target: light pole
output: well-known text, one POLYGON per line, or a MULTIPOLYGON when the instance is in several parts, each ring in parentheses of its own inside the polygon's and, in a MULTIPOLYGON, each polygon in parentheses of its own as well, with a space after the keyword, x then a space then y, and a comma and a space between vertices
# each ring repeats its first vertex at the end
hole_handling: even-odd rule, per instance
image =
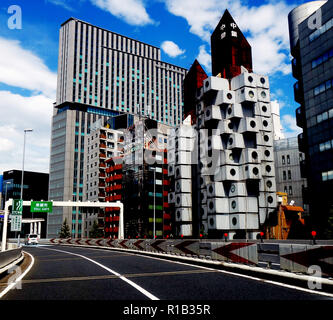
MULTIPOLYGON (((34 130, 32 129, 24 129, 24 136, 23 153, 22 168, 21 181, 21 185, 20 200, 23 201, 23 194, 24 178, 24 170, 25 154, 26 135, 27 132, 31 132, 34 130)), ((14 233, 16 234, 16 232, 14 233)), ((16 235, 15 236, 16 239, 16 235)), ((23 211, 23 208, 22 209, 23 211)))
POLYGON ((154 172, 154 178, 153 182, 154 186, 153 190, 154 196, 153 213, 153 237, 155 240, 156 232, 156 213, 155 204, 156 200, 155 202, 156 192, 156 167, 152 168, 152 169, 154 172))
POLYGON ((27 132, 31 132, 34 130, 32 129, 24 129, 24 136, 23 153, 22 168, 21 181, 21 185, 20 200, 23 200, 23 188, 24 174, 24 170, 25 154, 25 150, 26 138, 26 134, 27 132))
POLYGON ((6 203, 7 197, 7 190, 8 184, 12 183, 8 181, 7 180, 5 184, 6 184, 5 192, 5 196, 4 203, 6 203))

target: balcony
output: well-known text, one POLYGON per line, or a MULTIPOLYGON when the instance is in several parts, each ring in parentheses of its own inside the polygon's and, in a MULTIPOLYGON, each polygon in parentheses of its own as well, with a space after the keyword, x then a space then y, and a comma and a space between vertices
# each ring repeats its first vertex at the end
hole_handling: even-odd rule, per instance
POLYGON ((298 139, 299 151, 302 152, 306 152, 306 143, 305 138, 303 134, 304 133, 302 133, 298 135, 298 139))
POLYGON ((305 127, 306 123, 306 121, 304 112, 304 108, 305 107, 301 106, 300 107, 296 109, 296 123, 298 127, 303 128, 305 127))
POLYGON ((100 168, 106 168, 106 164, 102 162, 100 162, 99 165, 100 168))
POLYGON ((292 71, 293 77, 299 80, 301 78, 302 74, 301 66, 299 62, 300 61, 295 58, 292 61, 292 71))
POLYGON ((106 158, 106 154, 102 153, 100 153, 99 156, 100 158, 105 159, 106 158))
POLYGON ((100 139, 106 139, 106 135, 104 134, 100 134, 99 138, 100 136, 100 139))
POLYGON ((99 146, 100 149, 106 149, 106 145, 103 143, 102 142, 99 146))
POLYGON ((307 173, 306 162, 307 161, 304 160, 300 161, 300 170, 301 178, 307 178, 307 173))
POLYGON ((305 103, 304 102, 304 98, 303 87, 299 81, 294 84, 294 97, 295 101, 301 104, 305 103))

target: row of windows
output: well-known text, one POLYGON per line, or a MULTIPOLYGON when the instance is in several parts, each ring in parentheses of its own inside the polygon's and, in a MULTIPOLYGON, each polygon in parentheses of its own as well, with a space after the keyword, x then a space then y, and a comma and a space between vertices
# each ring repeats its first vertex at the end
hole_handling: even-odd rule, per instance
POLYGON ((313 41, 329 30, 333 27, 333 18, 328 21, 321 27, 309 35, 309 41, 311 42, 313 41))
MULTIPOLYGON (((282 164, 284 165, 286 162, 286 160, 285 155, 282 155, 282 164)), ((290 164, 290 157, 288 154, 287 157, 287 164, 290 164)))
POLYGON ((332 88, 333 84, 333 79, 330 79, 325 82, 314 88, 314 94, 315 96, 332 88))
POLYGON ((329 170, 331 171, 323 172, 322 173, 322 181, 324 181, 333 180, 333 170, 329 170))
POLYGON ((319 123, 326 120, 330 118, 333 118, 333 108, 331 108, 331 109, 320 114, 316 116, 317 123, 319 123))
POLYGON ((333 148, 333 139, 331 140, 330 140, 320 144, 319 147, 320 152, 325 152, 323 151, 329 150, 333 148))
MULTIPOLYGON (((291 170, 288 170, 288 180, 291 180, 292 178, 291 170)), ((283 180, 287 180, 287 172, 285 171, 283 171, 283 180)))
POLYGON ((287 187, 289 186, 285 186, 284 188, 284 192, 286 193, 290 193, 288 194, 291 195, 293 194, 293 191, 292 186, 287 187))
POLYGON ((333 48, 332 48, 320 56, 313 60, 312 61, 312 68, 314 68, 320 65, 325 62, 329 59, 333 57, 333 48))

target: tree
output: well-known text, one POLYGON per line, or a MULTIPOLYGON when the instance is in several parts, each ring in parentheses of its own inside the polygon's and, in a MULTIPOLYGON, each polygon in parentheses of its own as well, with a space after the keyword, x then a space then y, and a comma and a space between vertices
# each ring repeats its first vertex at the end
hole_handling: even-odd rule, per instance
POLYGON ((92 238, 99 238, 103 237, 103 231, 101 229, 100 230, 96 221, 94 221, 91 231, 89 233, 89 237, 92 238))
POLYGON ((70 231, 67 221, 66 217, 65 219, 62 226, 59 234, 59 238, 70 238, 71 234, 70 235, 70 231))

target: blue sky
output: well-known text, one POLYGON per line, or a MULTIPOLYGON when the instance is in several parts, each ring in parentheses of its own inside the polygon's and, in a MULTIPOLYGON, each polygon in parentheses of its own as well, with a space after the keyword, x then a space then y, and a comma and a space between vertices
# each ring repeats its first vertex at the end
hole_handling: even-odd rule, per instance
POLYGON ((59 29, 61 24, 70 17, 75 17, 101 27, 153 45, 161 48, 162 60, 188 69, 196 57, 210 75, 210 35, 227 7, 252 46, 255 73, 267 74, 270 79, 272 97, 280 103, 281 120, 286 136, 293 136, 300 132, 295 123, 295 110, 297 106, 293 99, 293 85, 295 81, 291 74, 287 15, 293 8, 305 2, 298 0, 247 1, 243 0, 96 0, 20 0, 2 0, 0 4, 0 106, 2 116, 0 120, 0 172, 12 169, 21 169, 23 137, 23 129, 31 127, 35 130, 28 136, 26 154, 26 170, 48 172, 52 106, 55 100, 59 29), (9 28, 8 21, 12 14, 8 13, 8 8, 14 4, 20 6, 22 13, 22 29, 14 30, 9 28))

